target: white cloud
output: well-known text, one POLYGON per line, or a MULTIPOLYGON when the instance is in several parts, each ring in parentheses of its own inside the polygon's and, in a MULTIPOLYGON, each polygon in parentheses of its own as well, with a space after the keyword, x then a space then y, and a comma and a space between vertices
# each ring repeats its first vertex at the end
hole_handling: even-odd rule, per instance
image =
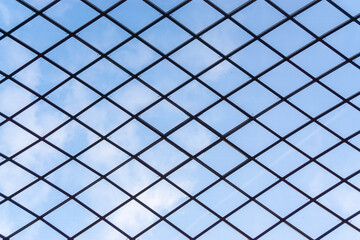
POLYGON ((11 73, 22 65, 29 61, 34 55, 28 50, 13 40, 9 38, 5 38, 0 40, 0 48, 1 54, 0 56, 1 70, 7 73, 11 73))
POLYGON ((216 139, 216 136, 213 134, 208 130, 197 122, 193 121, 192 121, 171 135, 170 134, 170 139, 172 140, 187 151, 192 154, 195 154, 207 146, 216 139))
POLYGON ((108 219, 123 230, 129 234, 134 235, 152 223, 157 217, 138 203, 133 200, 127 203, 127 204, 111 215, 110 215, 108 219))
POLYGON ((40 80, 39 79, 43 76, 41 68, 40 63, 39 61, 36 61, 21 71, 21 75, 20 73, 21 78, 21 82, 26 85, 33 89, 37 89, 35 88, 40 84, 40 80))
POLYGON ((0 17, 5 25, 8 26, 10 25, 11 21, 11 14, 9 10, 4 4, 0 2, 0 17))
POLYGON ((5 114, 9 116, 13 114, 17 111, 24 107, 33 100, 34 100, 34 96, 33 96, 28 92, 21 87, 12 82, 9 81, 11 80, 6 80, 5 82, 1 83, 0 87, 0 111, 5 114))
POLYGON ((6 164, 1 165, 0 172, 0 179, 5 180, 3 179, 7 179, 7 181, 0 181, 0 192, 8 196, 12 194, 36 178, 31 175, 12 163, 8 162, 4 163, 6 164))
POLYGON ((0 131, 0 152, 1 152, 6 155, 10 156, 21 150, 23 148, 27 146, 36 140, 36 138, 12 123, 9 122, 1 126, 0 131))
POLYGON ((139 200, 143 202, 150 207, 156 211, 161 214, 165 213, 175 207, 175 205, 179 203, 180 200, 185 198, 185 195, 165 181, 161 181, 151 188, 139 196, 139 200))
POLYGON ((26 224, 34 218, 33 216, 20 209, 20 208, 9 202, 5 202, 0 205, 0 233, 3 235, 7 236, 26 224))
POLYGON ((133 80, 109 96, 115 101, 115 102, 119 104, 130 112, 135 113, 139 111, 149 105, 156 100, 157 96, 155 93, 139 82, 135 80, 133 80))

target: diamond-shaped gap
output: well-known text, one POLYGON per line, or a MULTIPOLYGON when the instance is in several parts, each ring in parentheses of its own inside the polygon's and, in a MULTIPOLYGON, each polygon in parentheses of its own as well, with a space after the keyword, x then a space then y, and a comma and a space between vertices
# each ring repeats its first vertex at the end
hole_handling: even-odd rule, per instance
POLYGON ((221 102, 217 104, 213 107, 207 111, 205 113, 201 114, 199 118, 204 121, 216 130, 222 134, 226 133, 227 132, 243 122, 248 119, 246 115, 245 115, 225 101, 221 101, 221 102))
POLYGON ((208 89, 203 85, 197 81, 194 80, 183 87, 174 93, 170 95, 171 100, 179 105, 191 114, 194 115, 216 101, 219 97, 214 93, 208 89))
POLYGON ((293 96, 289 99, 290 101, 312 117, 315 117, 327 110, 335 105, 340 102, 340 98, 339 98, 323 87, 319 83, 314 83, 307 87, 293 96))
POLYGON ((76 197, 78 199, 92 209, 98 213, 98 214, 103 215, 107 213, 112 210, 123 202, 128 199, 128 196, 117 188, 105 180, 101 180, 86 190, 76 197))
POLYGON ((199 159, 216 171, 222 175, 226 173, 241 163, 246 160, 246 157, 234 148, 232 147, 228 144, 223 141, 220 142, 199 156, 199 159))
POLYGON ((68 119, 68 117, 44 101, 40 100, 15 117, 14 119, 18 122, 37 134, 41 136, 46 134, 57 127, 68 119))
POLYGON ((143 43, 137 39, 133 39, 123 45, 109 55, 112 59, 132 73, 136 73, 142 70, 149 65, 154 62, 159 58, 159 54, 158 54, 143 43))
POLYGON ((345 103, 319 119, 320 122, 334 131, 341 136, 345 138, 355 133, 359 130, 360 130, 360 127, 353 123, 360 121, 360 111, 349 105, 349 104, 345 103))
POLYGON ((348 141, 356 147, 359 148, 360 146, 360 136, 358 133, 356 136, 351 138, 351 139, 348 141))
POLYGON ((83 84, 78 81, 74 79, 71 79, 62 85, 49 95, 47 97, 48 101, 49 100, 64 110, 73 115, 77 113, 82 110, 97 99, 99 95, 83 84))
POLYGON ((238 52, 231 57, 234 62, 245 69, 246 71, 255 76, 259 74, 268 68, 280 61, 281 57, 274 52, 259 41, 255 41, 238 52))
POLYGON ((76 193, 98 178, 99 177, 83 166, 78 163, 74 161, 70 161, 70 162, 58 169, 54 172, 49 175, 46 179, 65 191, 70 194, 74 194, 76 193))
POLYGON ((169 139, 191 154, 196 154, 215 141, 218 137, 196 121, 193 120, 170 135, 169 139))
POLYGON ((167 53, 178 46, 185 41, 190 38, 190 35, 179 27, 177 25, 167 18, 166 18, 157 23, 149 29, 144 32, 140 36, 155 47, 164 53, 167 53))
MULTIPOLYGON (((185 1, 181 0, 170 0, 166 1, 160 0, 152 0, 151 2, 155 4, 157 6, 165 11, 169 11, 169 10, 183 2, 185 1)), ((168 237, 167 239, 169 239, 168 237)))
POLYGON ((335 144, 340 140, 329 132, 317 124, 316 123, 312 123, 288 138, 289 142, 290 142, 295 146, 310 156, 314 157, 319 154, 326 150, 335 144))
POLYGON ((255 1, 250 5, 243 9, 233 16, 234 19, 254 33, 259 34, 284 18, 284 16, 274 8, 265 1, 255 1))
POLYGON ((273 30, 262 38, 264 40, 276 49, 286 56, 294 52, 298 49, 305 45, 309 42, 314 39, 311 35, 297 25, 292 21, 288 21, 273 30))
POLYGON ((131 161, 121 167, 114 172, 109 175, 108 178, 117 185, 124 189, 126 191, 133 195, 134 195, 145 188, 156 180, 157 180, 158 176, 141 163, 135 160, 131 160, 131 161))
POLYGON ((127 151, 134 154, 140 151, 155 141, 158 137, 154 132, 140 122, 136 120, 131 120, 131 121, 111 135, 110 136, 110 140, 111 140, 127 151))
POLYGON ((347 20, 347 17, 338 10, 336 8, 326 1, 320 1, 315 5, 298 15, 294 18, 314 33, 319 36, 327 32, 347 20))
POLYGON ((350 101, 358 107, 360 107, 360 96, 358 96, 354 98, 350 101))
POLYGON ((183 71, 165 59, 155 65, 145 72, 140 75, 142 79, 160 92, 165 94, 172 90, 190 77, 183 71))
POLYGON ((33 19, 14 32, 13 35, 36 50, 42 52, 50 47, 65 37, 67 34, 57 27, 42 17, 38 16, 33 19))
POLYGON ((145 120, 145 121, 149 123, 157 129, 164 133, 165 133, 173 128, 182 122, 187 119, 187 115, 185 114, 173 105, 166 100, 162 100, 162 101, 158 103, 145 112, 146 113, 141 114, 141 118, 145 120))
POLYGON ((33 62, 14 76, 14 78, 30 88, 40 94, 44 94, 45 93, 57 85, 68 77, 66 73, 61 70, 42 58, 39 58, 33 62))
POLYGON ((11 122, 6 122, 5 124, 1 126, 0 131, 0 152, 10 157, 11 156, 19 151, 20 151, 32 143, 36 140, 38 139, 29 133, 11 122))
POLYGON ((108 220, 114 224, 119 228, 131 236, 134 236, 156 221, 158 217, 134 200, 132 200, 126 204, 107 217, 108 220))
POLYGON ((311 197, 315 197, 335 184, 339 181, 336 177, 315 163, 311 163, 306 166, 295 173, 288 178, 288 181, 310 196, 311 197))
POLYGON ((192 32, 197 33, 204 29, 217 20, 221 17, 221 14, 205 2, 200 0, 194 0, 189 2, 178 10, 173 13, 172 16, 173 17, 187 28, 191 30, 192 32))
POLYGON ((168 179, 177 185, 188 193, 194 195, 212 183, 217 179, 216 175, 215 175, 194 160, 192 160, 177 170, 168 177, 168 179))
POLYGON ((104 140, 101 141, 79 156, 78 159, 84 163, 102 174, 104 174, 108 172, 129 158, 129 156, 115 146, 104 140))
POLYGON ((250 77, 241 71, 232 64, 227 61, 223 61, 218 64, 200 76, 200 79, 210 86, 223 95, 228 94, 228 93, 247 81, 250 80, 250 77))
POLYGON ((281 136, 285 136, 287 134, 291 132, 309 120, 307 117, 285 102, 281 102, 281 103, 259 117, 258 120, 265 124, 267 126, 281 136))
POLYGON ((20 154, 15 158, 16 161, 37 174, 42 175, 46 173, 62 163, 69 158, 54 148, 45 143, 46 142, 41 141, 30 148, 26 150, 20 154))
POLYGON ((79 38, 80 37, 104 53, 108 51, 115 46, 123 41, 131 35, 125 31, 105 17, 102 17, 78 33, 79 38), (106 39, 106 41, 103 40, 106 39))
POLYGON ((337 214, 344 218, 347 218, 354 214, 360 210, 359 201, 360 203, 360 192, 356 189, 345 183, 341 184, 320 198, 318 201, 322 204, 330 209, 337 214))
POLYGON ((147 87, 143 84, 136 80, 133 80, 128 83, 120 88, 116 91, 110 95, 110 98, 123 107, 132 113, 136 113, 142 110, 149 105, 157 100, 159 96, 153 91, 147 87))
POLYGON ((252 37, 245 31, 238 26, 230 20, 225 20, 201 36, 202 40, 203 39, 214 47, 218 50, 224 54, 227 54, 249 41, 252 37))
POLYGON ((11 238, 12 240, 37 239, 42 239, 61 240, 65 240, 66 238, 55 230, 53 229, 42 221, 38 220, 19 233, 12 237, 11 238))
POLYGON ((247 0, 229 0, 225 1, 221 0, 213 0, 211 1, 224 11, 229 13, 231 11, 247 2, 247 0))
MULTIPOLYGON (((35 100, 35 95, 34 95, 17 84, 12 81, 8 80, 6 80, 0 84, 0 112, 6 115, 10 116, 17 112, 24 107, 35 100)), ((0 62, 2 62, 1 59, 0 62)))
POLYGON ((98 90, 103 93, 107 93, 108 92, 123 82, 130 77, 130 76, 119 68, 109 61, 105 59, 102 59, 94 64, 78 75, 81 79, 98 90))
POLYGON ((360 214, 357 214, 356 216, 349 220, 351 221, 348 221, 354 225, 359 228, 360 226, 360 214))
POLYGON ((76 236, 76 240, 96 240, 100 239, 105 240, 128 240, 128 238, 104 221, 100 221, 100 222, 96 224, 81 234, 77 237, 76 236))
POLYGON ((3 179, 0 183, 0 192, 5 195, 9 196, 35 180, 35 176, 32 175, 23 169, 10 162, 5 162, 4 164, 0 165, 0 179, 3 179))
POLYGON ((5 121, 5 118, 1 116, 0 117, 0 125, 3 125, 3 121, 5 121))
POLYGON ((257 82, 252 82, 241 89, 229 97, 229 99, 242 109, 251 115, 255 115, 262 111, 280 99, 279 98, 257 82))
POLYGON ((313 0, 294 0, 290 1, 286 0, 272 0, 272 2, 276 4, 278 6, 284 11, 285 11, 289 14, 295 13, 294 12, 299 10, 304 7, 312 1, 313 0))
POLYGON ((45 12, 45 14, 72 32, 85 24, 92 19, 97 15, 96 11, 89 7, 81 1, 65 0, 61 0, 63 1, 58 2, 53 6, 45 12))
POLYGON ((279 94, 285 96, 296 90, 304 85, 311 80, 310 78, 303 73, 288 62, 284 62, 271 71, 260 77, 260 80, 279 94))
POLYGON ((324 155, 319 158, 318 161, 326 166, 335 172, 342 177, 345 178, 359 170, 360 170, 360 152, 349 145, 347 143, 343 143, 324 155))
POLYGON ((253 238, 257 236, 269 228, 279 220, 263 208, 254 202, 250 202, 250 203, 246 205, 226 219, 229 220, 228 221, 253 238))
POLYGON ((213 186, 205 192, 200 195, 197 199, 206 205, 221 216, 227 215, 228 213, 248 200, 248 198, 237 190, 225 182, 221 181, 213 186))
POLYGON ((170 216, 167 219, 192 237, 194 237, 206 228, 215 222, 218 218, 212 214, 203 207, 194 201, 191 201, 170 216))
POLYGON ((82 43, 78 40, 74 38, 70 38, 45 55, 55 62, 68 71, 74 73, 78 71, 82 68, 87 65, 98 57, 98 54, 82 43))
POLYGON ((343 61, 343 58, 338 55, 329 48, 323 44, 318 42, 304 50, 292 58, 293 62, 310 74, 315 77, 317 77, 339 64, 343 61))
POLYGON ((152 22, 160 16, 160 13, 151 7, 145 2, 140 0, 134 0, 132 1, 127 1, 123 3, 109 13, 109 15, 131 30, 131 31, 136 32, 140 30, 152 22))
POLYGON ((183 202, 189 198, 186 195, 176 188, 169 183, 164 180, 162 180, 140 195, 138 198, 141 201, 159 214, 163 216, 167 214, 183 202))
POLYGON ((141 238, 146 239, 170 239, 183 240, 187 240, 188 238, 186 237, 181 233, 167 223, 163 221, 160 222, 153 227, 143 234, 142 233, 141 238))
POLYGON ((45 220, 49 221, 52 224, 70 237, 74 235, 89 225, 98 218, 78 203, 73 200, 70 200, 56 210, 45 216, 45 220))
POLYGON ((34 216, 31 215, 25 211, 15 205, 9 201, 7 201, 1 204, 0 205, 0 214, 1 218, 0 223, 0 229, 1 233, 3 236, 7 236, 11 234, 25 225, 31 221, 34 220, 34 216))
POLYGON ((281 217, 285 217, 286 216, 299 207, 306 203, 309 200, 303 195, 284 182, 280 182, 267 191, 256 199, 277 214, 281 217))
POLYGON ((267 233, 263 236, 258 239, 262 240, 266 240, 283 239, 300 240, 304 240, 308 238, 306 238, 298 232, 284 223, 281 223, 267 233))
POLYGON ((101 0, 89 0, 87 1, 93 4, 97 7, 104 11, 105 10, 112 6, 119 1, 115 0, 109 0, 105 1, 101 0))
POLYGON ((102 134, 107 134, 118 126, 126 121, 130 116, 119 108, 105 99, 104 99, 94 105, 79 116, 79 119, 86 124, 102 134))
POLYGON ((62 127, 54 133, 50 135, 47 139, 49 141, 58 147, 61 148, 68 153, 72 155, 76 154, 80 151, 87 147, 98 139, 97 135, 96 135, 86 128, 78 123, 74 121, 70 121, 70 122, 62 127))
POLYGON ((35 8, 40 9, 48 5, 53 1, 51 0, 40 0, 42 1, 36 0, 26 0, 25 2, 29 3, 31 5, 35 8))
POLYGON ((281 176, 284 176, 298 167, 307 161, 308 159, 290 146, 284 142, 280 142, 256 158, 260 161, 260 162, 281 176))
POLYGON ((2 0, 1 9, 0 26, 0 28, 4 30, 4 31, 8 31, 16 26, 22 22, 33 14, 34 13, 20 3, 15 1, 7 1, 3 2, 2 0))
POLYGON ((339 94, 346 98, 350 97, 350 96, 359 92, 360 90, 360 70, 356 67, 349 63, 334 71, 328 75, 321 79, 321 81, 339 94))
POLYGON ((350 0, 333 0, 333 1, 350 14, 354 16, 360 13, 360 7, 359 2, 350 0))
POLYGON ((188 71, 193 74, 197 74, 205 69, 218 60, 221 57, 213 51, 198 40, 194 40, 189 43, 173 54, 171 55, 171 59, 172 59, 179 64, 188 71))
POLYGON ((249 239, 242 235, 232 227, 231 227, 227 224, 223 222, 221 222, 206 232, 197 239, 202 240, 212 240, 223 239, 225 235, 227 239, 233 239, 242 240, 249 239))
POLYGON ((0 40, 0 61, 1 63, 0 70, 6 73, 7 74, 9 74, 13 72, 32 59, 35 55, 27 49, 18 43, 8 37, 0 40))
POLYGON ((252 161, 243 166, 233 173, 226 178, 249 195, 254 196, 266 188, 277 180, 277 177, 272 174, 258 164, 252 161))
POLYGON ((289 218, 288 221, 313 239, 315 239, 327 231, 340 221, 328 212, 320 207, 315 203, 310 203, 309 205, 289 218))
POLYGON ((187 156, 183 153, 170 144, 164 140, 163 140, 158 143, 140 155, 140 158, 144 161, 162 174, 164 174, 172 169, 176 166, 178 165, 185 160, 186 160, 187 156))
POLYGON ((226 138, 248 154, 252 156, 257 154, 277 140, 277 137, 264 128, 256 122, 250 122, 250 123, 241 128, 237 131, 226 138))
POLYGON ((37 214, 41 215, 65 200, 68 197, 63 194, 48 184, 42 181, 39 181, 27 188, 19 194, 17 194, 13 199, 23 206, 37 214))
POLYGON ((350 179, 349 182, 353 184, 354 185, 359 188, 360 186, 360 175, 359 173, 357 174, 350 179))
POLYGON ((359 47, 357 39, 360 39, 360 27, 358 23, 352 22, 340 29, 334 33, 333 33, 326 38, 326 42, 327 42, 338 50, 343 54, 348 57, 350 57, 360 52, 360 47, 359 47))
POLYGON ((347 224, 344 224, 335 229, 323 238, 324 240, 341 239, 354 239, 358 238, 360 232, 347 224))

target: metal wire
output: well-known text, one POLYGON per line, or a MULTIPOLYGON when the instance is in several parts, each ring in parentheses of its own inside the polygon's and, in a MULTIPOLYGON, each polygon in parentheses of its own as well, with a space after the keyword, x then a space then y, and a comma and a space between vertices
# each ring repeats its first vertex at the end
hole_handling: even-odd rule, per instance
POLYGON ((350 140, 359 135, 359 130, 345 138, 335 131, 322 123, 319 119, 334 110, 346 104, 359 111, 359 107, 351 101, 359 96, 359 92, 346 98, 325 84, 321 80, 348 63, 360 70, 359 65, 354 61, 360 53, 348 58, 339 50, 327 43, 324 39, 351 23, 360 24, 358 20, 359 15, 353 16, 347 12, 333 1, 327 1, 349 19, 319 36, 314 33, 298 21, 296 17, 322 1, 315 0, 290 14, 270 0, 265 1, 286 17, 257 35, 234 19, 234 15, 251 6, 256 0, 250 0, 228 13, 211 1, 204 0, 210 7, 222 15, 219 19, 197 33, 192 32, 189 28, 174 18, 174 14, 192 1, 187 0, 180 3, 167 12, 149 0, 143 1, 161 16, 135 32, 108 14, 126 1, 119 1, 104 11, 89 1, 81 0, 98 15, 72 32, 44 13, 61 1, 55 0, 39 10, 25 1, 16 1, 32 11, 32 15, 8 31, 0 29, 0 41, 10 38, 33 53, 36 56, 9 74, 0 69, 0 74, 4 76, 0 83, 12 82, 36 96, 34 100, 10 116, 0 112, 0 117, 4 118, 0 123, 0 128, 7 123, 12 123, 35 137, 36 141, 10 156, 1 153, 2 161, 0 167, 9 162, 26 171, 37 179, 8 196, 0 192, 1 204, 10 202, 36 218, 7 236, 0 233, 2 239, 10 239, 40 220, 67 239, 74 239, 101 221, 105 222, 130 239, 142 239, 142 235, 160 223, 165 222, 188 239, 198 239, 222 222, 226 223, 247 239, 258 239, 284 223, 307 239, 313 238, 287 220, 315 201, 323 209, 338 219, 338 224, 324 232, 316 239, 321 239, 345 224, 360 232, 360 228, 349 221, 359 215, 359 210, 348 218, 344 218, 317 200, 344 182, 359 192, 360 188, 348 180, 358 174, 359 170, 344 178, 340 174, 321 163, 318 159, 342 144, 346 143, 357 151, 360 149, 350 140), (67 74, 67 78, 43 94, 40 94, 14 77, 18 73, 39 59, 43 59, 67 74), (65 37, 41 53, 13 33, 35 19, 39 15, 66 33, 65 37), (75 201, 96 216, 98 219, 72 236, 68 236, 65 232, 46 220, 46 216, 60 208, 71 200, 75 201), (39 101, 44 101, 68 117, 66 121, 42 136, 14 119, 39 101), (75 114, 71 114, 67 111, 49 100, 48 96, 71 80, 76 80, 98 94, 99 98, 75 114), (40 216, 16 201, 15 197, 41 180, 66 195, 66 199, 40 216), (102 180, 106 180, 130 198, 103 216, 77 198, 82 193, 102 180), (77 35, 101 17, 104 17, 129 34, 128 38, 104 53, 77 35), (108 133, 104 134, 80 120, 79 116, 104 99, 105 99, 131 117, 108 133), (69 39, 75 39, 98 54, 96 58, 74 73, 49 58, 47 54, 69 39), (15 160, 18 156, 41 142, 43 142, 67 156, 67 160, 41 176, 15 160), (284 217, 280 216, 257 199, 280 182, 286 183, 309 200, 284 217), (312 36, 313 40, 289 55, 284 55, 262 38, 286 22, 292 22, 312 36), (109 179, 109 175, 121 168, 132 160, 138 161, 159 177, 158 179, 137 193, 132 194, 109 179), (133 236, 107 219, 110 215, 131 201, 135 201, 159 219, 133 236), (279 220, 254 238, 248 233, 233 224, 228 218, 232 215, 250 203, 256 203, 279 220), (320 75, 315 77, 293 61, 294 57, 308 49, 318 43, 322 43, 343 59, 343 61, 320 75), (221 181, 225 182, 247 197, 246 201, 224 216, 218 213, 199 200, 199 196, 221 181), (106 93, 100 91, 79 77, 81 73, 90 68, 104 58, 129 75, 129 78, 106 93), (187 200, 166 214, 162 215, 137 198, 162 180, 168 183, 187 196, 187 200), (217 217, 216 221, 195 236, 191 236, 167 218, 191 202, 195 202, 217 217), (310 196, 287 179, 303 169, 311 163, 315 163, 338 179, 337 183, 316 196, 310 196), (190 35, 189 39, 165 54, 143 38, 141 34, 166 18, 190 35), (134 73, 111 58, 111 54, 133 39, 137 39, 160 56, 157 60, 139 71, 134 73), (48 176, 70 162, 76 162, 86 169, 97 175, 98 179, 74 194, 70 194, 60 187, 48 180, 48 176), (251 39, 226 55, 203 39, 202 36, 225 21, 229 20, 252 37, 251 39), (79 160, 79 156, 86 152, 101 141, 105 141, 128 155, 129 158, 108 172, 103 174, 79 160), (97 140, 74 155, 51 142, 47 138, 70 122, 76 122, 97 136, 97 140), (191 161, 195 161, 215 175, 218 179, 194 195, 189 194, 168 177, 191 161), (340 102, 316 116, 312 116, 288 99, 307 88, 316 83, 339 98, 340 102), (315 156, 311 156, 292 143, 289 138, 313 123, 315 123, 339 139, 338 142, 315 156), (220 56, 218 60, 195 75, 170 57, 195 39, 220 56), (272 71, 281 64, 287 62, 311 79, 311 81, 284 96, 263 82, 261 77, 272 71), (281 142, 286 143, 308 160, 282 177, 257 158, 281 142), (142 79, 141 75, 163 60, 167 60, 191 77, 165 94, 142 79), (256 163, 268 172, 276 176, 277 180, 253 196, 229 180, 229 176, 250 162, 256 163), (226 60, 250 78, 250 79, 224 95, 203 81, 200 76, 217 66, 226 60), (245 67, 240 66, 232 57, 256 41, 260 42, 273 51, 281 59, 255 76, 245 67), (284 136, 262 123, 259 118, 282 103, 286 103, 310 119, 284 136), (196 121, 216 136, 218 139, 194 155, 168 137, 191 121, 196 121), (141 83, 160 97, 137 113, 133 113, 108 96, 135 80, 141 83), (138 121, 156 134, 158 139, 134 154, 129 150, 116 143, 110 136, 134 120, 138 121), (275 142, 253 155, 231 142, 228 137, 252 123, 256 123, 277 137, 275 142), (169 97, 195 80, 218 97, 218 99, 197 113, 192 114, 169 97), (255 82, 276 96, 278 100, 255 115, 249 113, 229 99, 236 93, 255 82), (247 159, 224 174, 220 174, 198 157, 221 142, 227 143, 234 149, 244 155, 247 159), (188 158, 164 174, 143 160, 140 155, 152 148, 161 141, 165 141, 188 157, 188 158), (225 102, 246 116, 246 120, 225 133, 221 133, 200 118, 201 114, 205 113, 220 102, 225 102), (162 101, 166 101, 186 115, 186 119, 165 133, 161 131, 142 118, 142 114, 162 101))

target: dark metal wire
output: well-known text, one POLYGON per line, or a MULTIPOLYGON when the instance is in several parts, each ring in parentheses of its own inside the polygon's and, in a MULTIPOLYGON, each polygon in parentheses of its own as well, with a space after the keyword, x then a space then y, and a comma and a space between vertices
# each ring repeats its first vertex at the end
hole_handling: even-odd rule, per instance
POLYGON ((11 81, 36 96, 35 100, 31 102, 15 113, 10 116, 0 112, 0 116, 6 119, 0 122, 0 127, 9 121, 38 139, 34 142, 11 156, 0 155, 4 160, 0 163, 0 167, 7 162, 13 163, 37 178, 33 181, 9 196, 0 193, 2 204, 9 201, 36 218, 8 236, 0 235, 4 239, 9 239, 38 221, 41 221, 66 238, 71 239, 75 238, 101 221, 106 222, 129 239, 138 239, 146 232, 161 222, 165 222, 189 239, 197 239, 223 221, 248 239, 258 239, 282 223, 284 223, 308 239, 313 239, 287 220, 310 204, 314 202, 339 220, 338 224, 321 235, 316 239, 321 239, 345 223, 360 232, 359 228, 349 221, 359 215, 360 210, 347 218, 343 218, 332 210, 320 203, 318 199, 341 184, 345 182, 359 192, 360 188, 348 181, 352 177, 360 173, 357 171, 345 178, 318 161, 320 157, 344 143, 360 151, 350 140, 359 135, 358 131, 345 138, 319 121, 321 117, 347 103, 359 112, 360 108, 350 101, 360 96, 360 92, 346 98, 320 81, 328 75, 348 63, 359 69, 359 65, 353 61, 360 53, 348 58, 339 50, 327 43, 324 39, 343 27, 351 23, 360 24, 358 19, 360 15, 352 16, 333 1, 328 1, 331 5, 347 16, 347 20, 320 36, 315 34, 294 18, 322 0, 315 0, 290 15, 270 0, 265 1, 286 17, 257 35, 235 20, 233 16, 257 0, 250 0, 228 13, 209 0, 203 1, 222 15, 219 19, 198 33, 194 33, 187 27, 175 19, 171 15, 192 1, 187 0, 180 3, 167 12, 148 0, 143 1, 160 14, 158 18, 141 29, 135 32, 112 17, 108 13, 125 2, 124 0, 119 1, 104 11, 87 0, 80 0, 90 8, 96 11, 98 15, 74 31, 70 31, 43 13, 61 1, 56 0, 39 10, 22 0, 16 0, 35 14, 8 31, 0 30, 1 36, 0 41, 7 37, 15 41, 35 54, 34 58, 9 74, 0 70, 0 74, 5 77, 0 82, 11 81), (68 75, 63 81, 43 94, 40 94, 14 78, 16 74, 40 58, 45 60, 68 75), (66 33, 65 37, 41 53, 12 34, 32 20, 39 15, 66 33), (45 219, 47 215, 58 209, 72 199, 95 215, 98 219, 73 236, 68 235, 45 219), (44 101, 68 117, 66 121, 46 134, 42 136, 15 120, 16 116, 40 101, 44 101), (13 199, 14 197, 39 181, 43 181, 66 195, 67 199, 44 213, 40 216, 13 199), (47 96, 73 79, 81 83, 97 94, 98 98, 79 112, 73 115, 49 100, 47 96), (103 179, 127 195, 129 199, 119 205, 105 215, 101 215, 76 197, 103 179), (79 70, 74 73, 61 66, 45 55, 56 48, 70 38, 74 38, 98 54, 98 57, 79 70), (276 223, 257 236, 253 238, 230 222, 227 218, 251 202, 255 202, 278 219, 276 223), (102 17, 108 19, 118 27, 130 34, 128 38, 104 53, 80 37, 78 33, 102 17), (129 115, 130 118, 105 135, 80 120, 79 116, 103 99, 105 99, 129 115), (159 218, 158 220, 134 236, 132 236, 108 220, 107 217, 131 201, 135 201, 159 218), (312 36, 314 39, 287 57, 261 38, 284 23, 291 21, 312 36), (42 141, 65 155, 68 159, 45 174, 40 175, 16 161, 15 157, 42 141), (294 62, 292 58, 315 44, 321 42, 344 60, 341 63, 317 77, 315 77, 294 62), (309 200, 283 218, 256 199, 280 182, 284 182, 309 200), (133 195, 108 178, 111 174, 132 160, 136 160, 145 166, 160 178, 134 195, 133 195), (193 237, 167 219, 171 215, 192 201, 196 202, 219 219, 194 237, 193 237), (313 123, 317 124, 338 138, 338 142, 313 158, 287 140, 288 138, 313 123), (292 103, 288 99, 311 85, 316 82, 339 98, 341 102, 314 117, 292 103), (135 38, 160 55, 160 58, 136 73, 133 73, 112 59, 109 55, 135 38), (79 77, 80 74, 102 59, 106 59, 129 75, 128 79, 104 94, 79 77), (163 179, 187 196, 187 200, 165 215, 160 214, 137 198, 163 179), (77 154, 73 155, 47 140, 48 137, 73 120, 96 135, 98 139, 77 154), (291 176, 311 163, 316 164, 336 177, 338 182, 315 197, 309 195, 287 180, 291 176), (250 35, 252 39, 225 55, 200 37, 226 20, 229 20, 250 35), (197 198, 220 181, 224 181, 249 199, 224 216, 220 215, 197 198), (189 39, 165 54, 140 36, 140 34, 166 18, 190 35, 189 39), (99 177, 99 178, 74 194, 69 193, 47 180, 49 175, 73 160, 99 177), (279 179, 254 196, 249 195, 226 178, 250 162, 254 162, 279 179), (259 79, 259 78, 285 62, 289 63, 312 80, 284 97, 259 79), (173 60, 170 56, 195 39, 199 41, 221 57, 218 60, 195 75, 173 60), (280 142, 284 142, 308 159, 307 161, 284 176, 278 174, 258 160, 258 156, 272 148, 280 142), (257 118, 284 102, 288 104, 307 117, 308 121, 286 135, 282 137, 274 130, 261 123, 257 118), (277 54, 281 59, 257 75, 253 75, 246 69, 234 62, 231 57, 255 41, 260 42, 277 54), (228 61, 251 79, 240 85, 227 94, 223 95, 203 81, 198 77, 224 61, 228 61), (274 143, 252 156, 226 138, 253 121, 279 138, 274 143), (192 160, 197 162, 217 176, 217 180, 213 182, 194 195, 190 194, 168 178, 173 173, 192 160), (158 139, 135 154, 133 154, 113 141, 108 137, 135 119, 158 135, 158 139), (149 84, 139 76, 165 59, 191 77, 165 95, 149 84), (156 94, 160 97, 135 115, 108 96, 133 80, 137 80, 156 94), (219 138, 194 156, 170 139, 170 135, 191 121, 196 121, 219 138), (127 154, 129 158, 105 174, 99 172, 77 158, 101 141, 105 141, 127 154), (228 99, 235 93, 255 81, 280 99, 254 116, 250 114, 228 99), (194 115, 172 100, 169 96, 194 80, 216 95, 218 99, 194 115), (201 160, 199 156, 221 142, 225 142, 245 156, 248 159, 224 174, 220 174, 201 160), (223 134, 218 131, 199 118, 200 115, 222 101, 229 104, 247 117, 246 121, 223 134), (161 141, 165 141, 187 156, 186 160, 164 174, 141 159, 140 155, 154 146, 161 141), (145 112, 163 100, 167 101, 186 115, 188 118, 165 133, 163 133, 140 117, 145 112))

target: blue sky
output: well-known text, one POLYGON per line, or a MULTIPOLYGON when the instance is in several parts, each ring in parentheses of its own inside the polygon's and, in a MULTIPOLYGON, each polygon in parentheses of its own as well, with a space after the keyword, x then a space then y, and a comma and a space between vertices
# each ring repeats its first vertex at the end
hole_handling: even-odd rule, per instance
MULTIPOLYGON (((99 13, 80 0, 62 0, 44 12, 44 16, 34 16, 32 10, 14 0, 0 0, 0 236, 15 239, 64 239, 76 235, 76 239, 129 239, 154 223, 139 239, 185 239, 196 236, 211 225, 212 229, 201 235, 198 239, 253 239, 270 227, 274 228, 257 239, 315 239, 350 216, 349 224, 344 224, 321 239, 359 239, 360 215, 352 215, 359 211, 360 165, 359 139, 360 75, 358 54, 360 50, 360 23, 349 20, 360 12, 360 4, 356 1, 332 1, 352 16, 347 16, 327 1, 319 1, 290 21, 284 19, 312 1, 308 0, 272 0, 273 4, 283 9, 283 13, 264 0, 251 1, 247 7, 225 20, 216 7, 228 14, 248 1, 242 0, 211 1, 214 6, 201 0, 190 1, 165 19, 160 12, 170 10, 182 1, 152 0, 159 10, 140 0, 129 0, 111 10, 106 17, 98 17, 99 13), (145 31, 140 30, 153 21, 158 21, 145 31), (278 22, 283 23, 271 31, 266 30, 278 22), (327 32, 338 26, 342 27, 328 36, 327 32), (28 18, 33 19, 21 27, 16 27, 28 18), (210 29, 205 28, 218 21, 218 25, 210 29), (143 71, 156 60, 155 66, 143 71), (315 38, 327 35, 321 42, 315 38), (185 42, 185 47, 172 51, 185 42), (139 31, 137 39, 130 35, 139 31), (63 230, 64 236, 52 228, 63 230), (322 153, 336 144, 335 149, 322 153), (142 204, 149 206, 154 212, 149 211, 142 204), (160 216, 166 216, 166 221, 160 221, 160 216), (28 208, 34 215, 18 206, 28 208), (90 224, 91 229, 80 232, 90 224), (91 19, 92 25, 83 27, 91 19), (295 52, 306 45, 306 50, 295 52), (327 71, 340 65, 334 72, 327 71), (32 131, 26 132, 19 125, 32 131), (155 182, 151 188, 141 191, 155 182), (68 36, 75 31, 76 37, 68 36), (45 141, 38 140, 45 135, 45 141), (301 165, 301 170, 293 173, 301 165), (99 219, 105 215, 106 221, 99 219), (298 209, 296 214, 288 215, 298 209)), ((118 1, 88 0, 103 12, 118 1)), ((53 1, 26 0, 34 9, 41 9, 53 1)))

